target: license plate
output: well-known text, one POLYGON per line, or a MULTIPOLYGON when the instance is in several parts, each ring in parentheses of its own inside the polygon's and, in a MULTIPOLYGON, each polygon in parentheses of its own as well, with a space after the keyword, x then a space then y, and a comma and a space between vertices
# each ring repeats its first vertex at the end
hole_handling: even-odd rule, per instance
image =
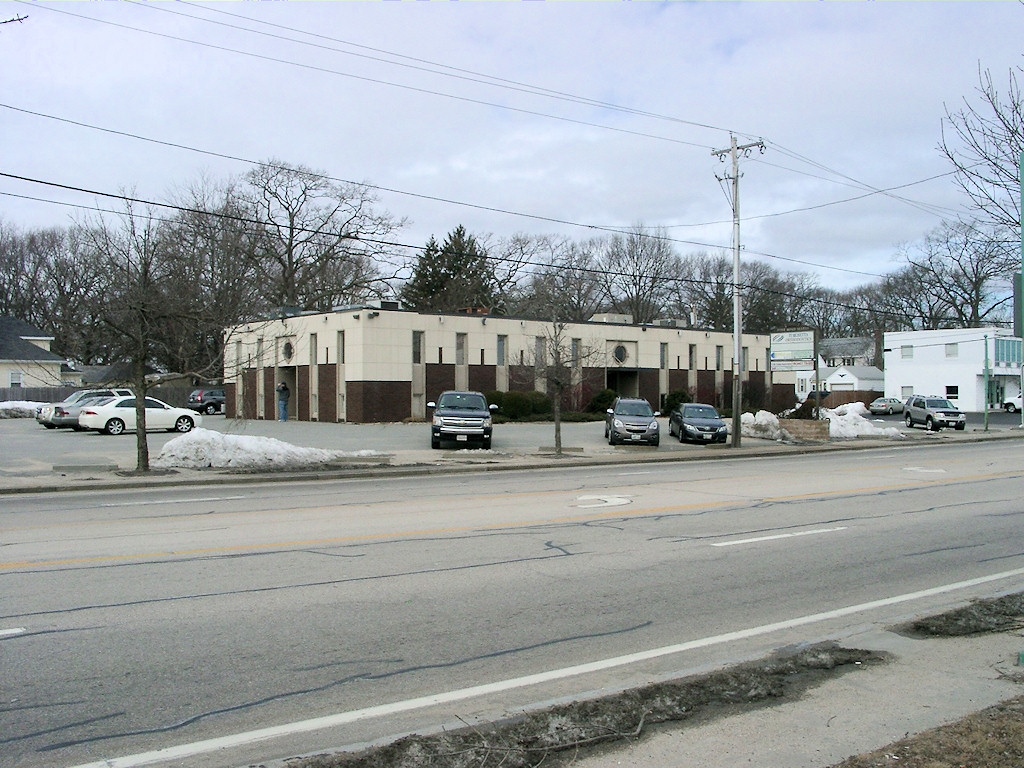
POLYGON ((637 434, 633 434, 635 435, 631 435, 631 439, 635 441, 637 441, 641 440, 642 436, 637 434))
POLYGON ((468 441, 468 436, 463 434, 460 434, 456 436, 456 440, 459 441, 468 441))
POLYGON ((711 439, 711 434, 707 433, 704 433, 703 436, 704 439, 707 440, 711 439))

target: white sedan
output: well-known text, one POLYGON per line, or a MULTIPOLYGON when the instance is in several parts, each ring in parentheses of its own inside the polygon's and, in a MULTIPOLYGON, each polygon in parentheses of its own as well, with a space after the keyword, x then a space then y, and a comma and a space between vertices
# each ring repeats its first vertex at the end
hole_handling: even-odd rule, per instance
MULTIPOLYGON (((83 429, 93 430, 113 435, 136 429, 136 396, 125 397, 121 396, 84 406, 79 415, 79 426, 83 429)), ((149 397, 145 399, 145 422, 147 430, 164 430, 185 433, 202 424, 202 416, 190 409, 174 407, 154 398, 149 397)))

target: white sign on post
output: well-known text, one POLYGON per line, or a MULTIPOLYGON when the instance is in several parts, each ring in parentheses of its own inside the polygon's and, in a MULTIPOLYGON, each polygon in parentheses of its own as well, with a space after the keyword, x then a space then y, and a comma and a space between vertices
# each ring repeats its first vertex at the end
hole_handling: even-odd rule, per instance
POLYGON ((787 371, 810 370, 814 369, 814 330, 777 333, 771 335, 770 357, 771 369, 777 371, 787 371))

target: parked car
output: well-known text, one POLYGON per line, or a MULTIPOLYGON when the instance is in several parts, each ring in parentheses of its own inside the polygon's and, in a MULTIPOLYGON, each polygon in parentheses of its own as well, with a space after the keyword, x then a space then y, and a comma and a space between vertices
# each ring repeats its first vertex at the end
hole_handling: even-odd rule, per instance
POLYGON ((486 397, 482 393, 474 391, 446 391, 441 393, 437 401, 428 402, 427 407, 433 410, 431 429, 431 448, 440 449, 442 441, 453 441, 459 443, 475 443, 485 450, 491 447, 493 426, 492 413, 498 409, 497 405, 487 403, 486 397))
POLYGON ((1002 408, 1009 413, 1015 413, 1021 410, 1022 406, 1022 399, 1021 395, 1007 399, 1002 405, 1002 408))
MULTIPOLYGON (((82 428, 112 435, 117 435, 127 431, 136 429, 136 399, 135 395, 126 397, 117 397, 83 406, 79 418, 79 423, 82 428)), ((147 430, 162 430, 186 433, 202 423, 202 416, 190 409, 174 407, 154 398, 149 397, 145 399, 145 417, 147 430)))
POLYGON ((657 447, 660 442, 659 424, 656 417, 661 414, 653 410, 648 401, 644 399, 617 397, 607 412, 605 427, 605 436, 611 446, 621 442, 632 443, 643 443, 657 447))
POLYGON ((79 417, 81 406, 85 401, 117 396, 129 396, 133 394, 130 389, 90 389, 76 391, 60 402, 41 406, 36 409, 36 421, 49 429, 68 427, 75 429, 79 428, 79 417))
POLYGON ((224 411, 226 399, 224 389, 196 389, 191 392, 188 398, 188 407, 195 411, 210 415, 224 411))
POLYGON ((669 434, 678 436, 680 442, 690 441, 702 443, 725 443, 728 435, 728 428, 714 407, 706 404, 690 403, 682 403, 669 415, 669 434))
POLYGON ((877 415, 885 414, 892 415, 896 413, 902 413, 904 409, 903 401, 897 398, 878 397, 869 404, 868 408, 871 413, 877 415))
POLYGON ((966 415, 944 397, 914 395, 909 398, 904 406, 906 427, 912 427, 916 424, 921 424, 931 431, 938 431, 944 427, 953 427, 957 430, 964 430, 966 426, 966 415))

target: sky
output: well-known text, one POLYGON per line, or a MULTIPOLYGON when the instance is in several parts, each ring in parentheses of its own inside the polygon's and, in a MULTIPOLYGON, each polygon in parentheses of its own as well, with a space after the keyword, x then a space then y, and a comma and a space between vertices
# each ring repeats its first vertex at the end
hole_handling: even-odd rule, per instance
POLYGON ((1005 91, 1009 71, 1021 65, 1024 6, 1014 2, 521 2, 7 3, 0 10, 0 28, 0 223, 25 229, 67 225, 93 208, 117 208, 104 192, 163 203, 202 179, 225 181, 272 157, 375 187, 380 208, 407 222, 391 239, 406 245, 410 260, 432 235, 440 239, 460 224, 476 235, 553 234, 580 240, 640 224, 665 228, 679 255, 732 253, 732 207, 719 178, 732 169, 712 153, 737 143, 765 143, 739 162, 742 259, 765 262, 782 272, 810 272, 821 286, 840 290, 870 283, 901 267, 896 251, 966 208, 939 148, 946 112, 976 101, 980 70, 989 70, 1005 91))

